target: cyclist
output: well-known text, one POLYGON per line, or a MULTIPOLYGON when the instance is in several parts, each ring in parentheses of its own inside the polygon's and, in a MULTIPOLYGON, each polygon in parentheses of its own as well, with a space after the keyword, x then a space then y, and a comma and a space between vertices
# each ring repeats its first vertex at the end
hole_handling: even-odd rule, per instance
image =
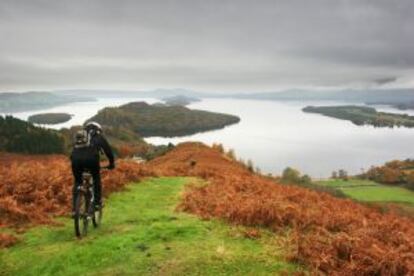
POLYGON ((108 169, 115 169, 115 162, 112 150, 108 142, 102 134, 102 129, 99 123, 93 122, 88 122, 84 125, 84 129, 79 131, 76 133, 74 147, 71 156, 72 172, 74 177, 73 196, 73 209, 75 205, 76 188, 82 184, 82 173, 85 171, 89 171, 92 175, 94 187, 94 203, 96 208, 98 209, 102 207, 101 192, 100 163, 100 152, 104 152, 109 161, 108 169))

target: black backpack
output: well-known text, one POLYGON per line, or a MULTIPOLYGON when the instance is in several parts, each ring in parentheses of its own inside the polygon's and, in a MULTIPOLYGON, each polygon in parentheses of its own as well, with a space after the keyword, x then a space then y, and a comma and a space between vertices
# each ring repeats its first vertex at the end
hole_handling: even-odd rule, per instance
POLYGON ((83 148, 87 148, 91 147, 91 133, 86 131, 87 130, 80 130, 78 131, 77 131, 74 137, 74 148, 80 149, 83 148))
POLYGON ((93 136, 98 134, 95 131, 91 130, 90 131, 84 130, 80 130, 75 134, 74 143, 74 150, 76 151, 80 151, 84 152, 88 155, 99 155, 100 150, 99 146, 94 143, 94 141, 93 136))

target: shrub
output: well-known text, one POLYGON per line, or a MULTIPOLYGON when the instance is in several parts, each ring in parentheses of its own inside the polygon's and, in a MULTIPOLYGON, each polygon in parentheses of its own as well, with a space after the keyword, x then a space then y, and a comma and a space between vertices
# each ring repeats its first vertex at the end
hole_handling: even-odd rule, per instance
POLYGON ((410 172, 407 176, 407 181, 406 179, 407 185, 405 186, 409 189, 414 190, 414 172, 410 172))
POLYGON ((227 153, 226 152, 227 157, 228 157, 233 160, 236 160, 236 155, 234 149, 229 149, 227 153))
POLYGON ((221 153, 224 153, 224 148, 222 144, 220 143, 213 143, 212 148, 217 150, 221 153))
POLYGON ((283 171, 281 179, 282 183, 301 183, 301 179, 300 172, 297 170, 290 167, 288 167, 283 171))

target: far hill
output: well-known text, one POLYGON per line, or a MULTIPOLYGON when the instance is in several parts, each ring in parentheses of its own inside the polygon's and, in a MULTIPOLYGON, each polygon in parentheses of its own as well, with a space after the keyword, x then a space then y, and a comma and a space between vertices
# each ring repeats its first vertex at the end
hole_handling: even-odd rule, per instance
POLYGON ((97 121, 105 127, 128 129, 137 134, 143 137, 158 136, 169 137, 190 135, 200 132, 222 128, 229 125, 237 123, 241 120, 239 117, 231 115, 197 110, 192 110, 188 108, 180 106, 170 106, 150 105, 144 102, 134 102, 118 107, 105 108, 101 110, 93 117, 89 120, 97 121))
POLYGON ((14 93, 0 93, 0 112, 8 113, 13 112, 35 110, 52 107, 69 103, 77 102, 94 101, 95 99, 90 97, 69 95, 60 95, 47 92, 36 92, 14 93))
POLYGON ((190 104, 194 102, 199 102, 200 100, 199 98, 186 96, 182 95, 176 95, 178 96, 167 97, 162 99, 167 105, 174 106, 185 106, 190 104))
POLYGON ((168 97, 173 97, 177 95, 182 95, 188 97, 196 97, 201 98, 218 96, 213 93, 200 92, 192 90, 181 88, 173 88, 171 89, 164 89, 144 90, 138 91, 140 90, 123 90, 93 89, 84 89, 62 90, 56 90, 52 92, 62 95, 86 95, 98 98, 134 98, 138 97, 145 98, 153 98, 162 99, 168 97))
POLYGON ((408 109, 414 107, 414 89, 354 89, 332 90, 328 91, 324 90, 309 90, 293 89, 279 92, 249 93, 241 95, 235 95, 234 98, 240 98, 264 100, 287 101, 340 101, 354 103, 381 104, 391 105, 401 109, 408 109))

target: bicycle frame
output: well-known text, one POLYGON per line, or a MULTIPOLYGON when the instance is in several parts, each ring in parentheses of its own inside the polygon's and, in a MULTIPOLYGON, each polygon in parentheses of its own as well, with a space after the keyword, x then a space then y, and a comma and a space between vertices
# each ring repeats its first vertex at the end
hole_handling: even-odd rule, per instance
POLYGON ((82 185, 79 186, 78 189, 87 194, 90 202, 90 205, 91 207, 94 202, 94 188, 92 175, 88 172, 84 172, 82 175, 82 185))

